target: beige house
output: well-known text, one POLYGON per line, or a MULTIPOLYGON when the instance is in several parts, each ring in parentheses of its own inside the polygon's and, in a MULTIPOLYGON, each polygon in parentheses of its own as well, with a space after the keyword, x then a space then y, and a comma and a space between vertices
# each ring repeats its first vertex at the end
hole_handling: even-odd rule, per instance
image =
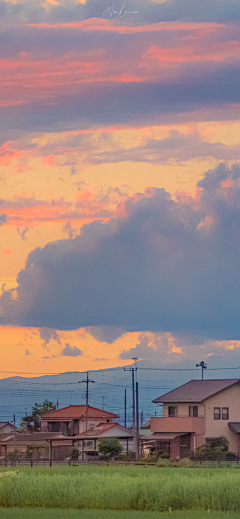
POLYGON ((145 441, 149 446, 154 445, 159 448, 163 448, 169 452, 172 458, 178 458, 186 456, 200 446, 210 439, 224 436, 229 442, 229 450, 240 456, 240 379, 229 379, 227 380, 193 380, 169 392, 154 400, 153 403, 162 404, 162 417, 151 417, 151 437, 145 437, 145 441))
POLYGON ((17 427, 16 427, 8 421, 4 421, 6 422, 0 422, 0 435, 8 433, 10 433, 14 432, 14 428, 16 432, 17 431, 17 427))
POLYGON ((42 416, 41 421, 41 432, 62 433, 66 435, 73 436, 80 434, 91 428, 95 427, 100 423, 114 423, 114 421, 118 416, 115 414, 104 410, 89 406, 83 405, 68 405, 70 406, 50 412, 42 416))

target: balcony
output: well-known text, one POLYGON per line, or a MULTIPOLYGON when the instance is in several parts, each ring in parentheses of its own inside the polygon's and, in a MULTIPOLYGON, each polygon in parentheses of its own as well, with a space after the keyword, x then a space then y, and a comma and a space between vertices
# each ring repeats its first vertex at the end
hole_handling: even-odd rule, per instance
POLYGON ((205 426, 205 421, 204 417, 198 417, 181 416, 177 417, 151 417, 151 433, 189 433, 204 434, 205 426))

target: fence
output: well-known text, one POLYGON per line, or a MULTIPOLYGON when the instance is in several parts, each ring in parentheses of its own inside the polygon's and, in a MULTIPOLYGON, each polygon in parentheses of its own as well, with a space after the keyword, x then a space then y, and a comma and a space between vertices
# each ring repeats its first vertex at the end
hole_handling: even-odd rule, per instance
MULTIPOLYGON (((0 467, 13 467, 24 466, 33 467, 38 466, 49 467, 61 465, 68 466, 93 465, 105 465, 109 466, 113 465, 126 466, 131 465, 146 466, 160 466, 158 462, 154 463, 153 462, 147 463, 143 460, 138 462, 131 460, 125 460, 123 461, 111 459, 107 460, 99 460, 84 461, 79 459, 75 460, 68 459, 59 461, 55 460, 49 460, 45 459, 41 460, 30 460, 24 459, 16 460, 0 459, 0 467)), ((215 460, 203 459, 199 460, 189 461, 189 463, 173 462, 165 466, 163 464, 162 468, 170 468, 174 467, 191 468, 218 468, 239 467, 240 470, 240 460, 227 460, 217 459, 215 460)))

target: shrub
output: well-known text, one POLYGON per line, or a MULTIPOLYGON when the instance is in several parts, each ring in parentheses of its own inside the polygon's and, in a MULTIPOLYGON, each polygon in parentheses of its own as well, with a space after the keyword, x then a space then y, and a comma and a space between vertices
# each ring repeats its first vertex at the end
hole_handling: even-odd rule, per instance
POLYGON ((70 458, 72 461, 77 460, 78 460, 79 456, 79 452, 77 448, 75 447, 73 447, 70 451, 70 458))
POLYGON ((191 455, 191 459, 199 459, 197 460, 205 459, 214 460, 219 459, 223 460, 227 458, 229 443, 227 439, 225 437, 221 436, 221 437, 212 439, 202 446, 196 449, 196 451, 191 455))
POLYGON ((27 445, 26 451, 25 456, 26 454, 26 458, 31 460, 33 458, 34 454, 37 459, 39 459, 40 455, 41 447, 39 445, 35 444, 31 445, 27 445))
POLYGON ((20 458, 21 454, 21 453, 18 449, 14 449, 13 451, 8 454, 8 459, 11 461, 16 461, 20 458))
POLYGON ((118 456, 122 451, 122 447, 118 438, 117 437, 114 437, 110 438, 101 438, 99 441, 98 446, 99 454, 105 457, 109 457, 118 456))

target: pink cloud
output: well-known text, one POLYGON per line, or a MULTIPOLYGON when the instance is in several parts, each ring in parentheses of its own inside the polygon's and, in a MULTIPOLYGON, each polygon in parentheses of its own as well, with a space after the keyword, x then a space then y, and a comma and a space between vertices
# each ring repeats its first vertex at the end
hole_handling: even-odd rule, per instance
POLYGON ((0 165, 5 166, 7 166, 11 164, 13 159, 16 158, 20 158, 21 156, 21 152, 20 150, 12 149, 9 147, 9 143, 7 141, 0 149, 0 165))
POLYGON ((11 247, 6 246, 8 245, 2 244, 4 245, 4 249, 2 253, 2 254, 7 255, 11 255, 11 247))
POLYGON ((116 32, 114 33, 126 34, 161 31, 173 31, 180 30, 178 31, 201 30, 203 29, 211 31, 224 27, 223 24, 209 22, 199 23, 169 22, 160 22, 153 24, 134 26, 125 26, 115 25, 113 21, 96 18, 90 18, 90 19, 78 22, 57 23, 53 24, 41 23, 36 23, 28 24, 28 26, 43 29, 47 29, 51 28, 58 29, 75 29, 88 32, 103 31, 116 32))
POLYGON ((46 156, 42 158, 42 165, 45 166, 43 165, 55 166, 55 158, 53 154, 46 156))

